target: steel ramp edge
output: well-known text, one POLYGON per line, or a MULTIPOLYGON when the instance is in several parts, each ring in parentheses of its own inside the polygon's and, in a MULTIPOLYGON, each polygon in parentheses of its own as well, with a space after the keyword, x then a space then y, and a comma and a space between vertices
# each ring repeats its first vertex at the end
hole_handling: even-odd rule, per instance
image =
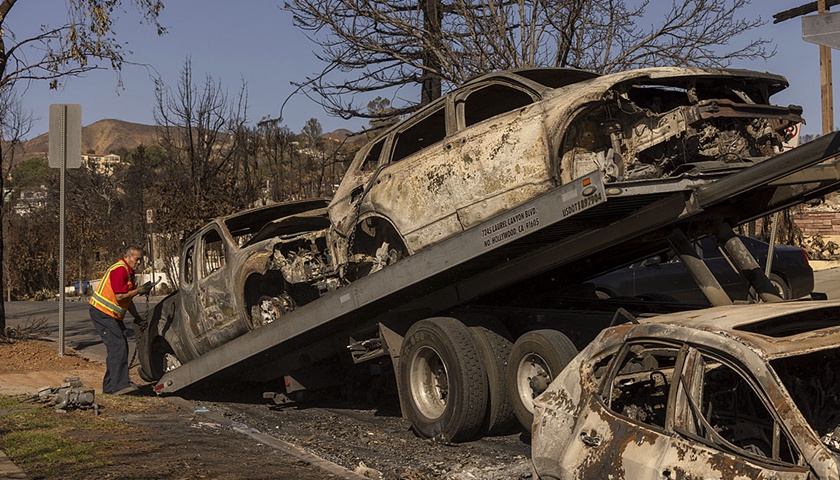
POLYGON ((840 132, 835 132, 778 155, 756 165, 732 174, 713 183, 700 187, 696 193, 698 203, 701 207, 705 207, 746 191, 781 179, 787 176, 834 157, 840 154, 840 132))

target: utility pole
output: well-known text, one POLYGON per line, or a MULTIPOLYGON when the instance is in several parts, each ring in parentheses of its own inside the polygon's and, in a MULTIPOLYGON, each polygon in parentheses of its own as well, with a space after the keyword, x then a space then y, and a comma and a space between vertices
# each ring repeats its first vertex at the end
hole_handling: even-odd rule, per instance
MULTIPOLYGON (((810 42, 819 44, 820 52, 821 103, 822 109, 822 130, 824 135, 834 131, 833 94, 832 63, 831 47, 838 48, 835 38, 833 43, 825 44, 826 40, 817 40, 805 34, 805 30, 810 30, 814 28, 806 28, 806 21, 814 17, 805 17, 803 21, 803 39, 810 42)), ((798 7, 774 14, 774 23, 779 23, 786 20, 799 17, 816 12, 820 15, 828 15, 830 7, 840 4, 840 0, 819 0, 798 7)), ((826 33, 822 26, 819 33, 826 33)), ((826 16, 826 22, 831 17, 826 16)))
MULTIPOLYGON (((834 131, 833 94, 832 67, 832 62, 831 47, 824 45, 819 45, 820 53, 821 88, 822 110, 822 122, 823 136, 834 131)), ((828 9, 826 5, 826 0, 818 0, 818 13, 823 14, 827 13, 828 9)))

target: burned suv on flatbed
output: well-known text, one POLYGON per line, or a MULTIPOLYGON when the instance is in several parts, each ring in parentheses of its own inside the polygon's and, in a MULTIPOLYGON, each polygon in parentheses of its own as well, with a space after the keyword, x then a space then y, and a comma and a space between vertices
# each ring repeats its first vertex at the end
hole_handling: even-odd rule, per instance
POLYGON ((764 160, 779 151, 791 127, 802 121, 800 107, 770 105, 770 97, 788 86, 783 76, 738 70, 662 67, 605 75, 566 69, 533 69, 492 73, 472 80, 383 132, 360 150, 347 171, 332 201, 313 200, 268 207, 211 222, 186 243, 180 262, 179 291, 163 301, 140 339, 141 376, 155 380, 167 371, 321 296, 583 175, 599 171, 607 182, 628 182, 739 169, 764 160))

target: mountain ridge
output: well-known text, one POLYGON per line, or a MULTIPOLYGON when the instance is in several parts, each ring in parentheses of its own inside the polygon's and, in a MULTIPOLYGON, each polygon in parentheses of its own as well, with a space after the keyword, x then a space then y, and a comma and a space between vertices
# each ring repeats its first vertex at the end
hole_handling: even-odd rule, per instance
MULTIPOLYGON (((142 144, 147 146, 157 143, 157 126, 140 124, 113 119, 103 119, 82 127, 81 138, 81 150, 83 154, 98 154, 102 155, 114 153, 123 148, 131 150, 142 144)), ((45 133, 22 143, 25 158, 40 156, 47 157, 49 149, 49 134, 45 133)))
MULTIPOLYGON (((141 145, 150 146, 157 143, 159 127, 113 119, 103 119, 82 127, 81 138, 81 150, 83 154, 94 154, 103 155, 115 153, 122 149, 132 150, 141 145)), ((47 157, 49 149, 49 134, 45 133, 21 143, 23 154, 17 158, 21 160, 34 157, 47 157)), ((339 129, 332 132, 326 133, 322 136, 341 140, 353 134, 349 129, 339 129)))

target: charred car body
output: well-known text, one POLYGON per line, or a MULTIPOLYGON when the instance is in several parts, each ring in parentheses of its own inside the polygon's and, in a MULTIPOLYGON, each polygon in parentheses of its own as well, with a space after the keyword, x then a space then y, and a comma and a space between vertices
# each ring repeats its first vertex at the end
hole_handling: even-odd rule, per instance
POLYGON ((728 307, 666 315, 609 328, 585 348, 535 401, 536 414, 533 429, 532 460, 538 479, 600 478, 671 478, 840 479, 840 393, 836 365, 840 355, 840 302, 801 302, 728 307))
POLYGON ((602 76, 576 70, 536 69, 489 74, 467 83, 382 133, 357 153, 332 201, 312 200, 267 207, 214 221, 187 240, 181 257, 179 291, 160 303, 153 321, 140 337, 141 375, 154 380, 172 369, 324 295, 449 238, 514 207, 593 172, 608 182, 630 182, 741 169, 774 155, 785 139, 787 128, 801 121, 801 108, 771 106, 770 96, 787 87, 784 78, 770 74, 730 70, 683 68, 655 68, 602 76))

